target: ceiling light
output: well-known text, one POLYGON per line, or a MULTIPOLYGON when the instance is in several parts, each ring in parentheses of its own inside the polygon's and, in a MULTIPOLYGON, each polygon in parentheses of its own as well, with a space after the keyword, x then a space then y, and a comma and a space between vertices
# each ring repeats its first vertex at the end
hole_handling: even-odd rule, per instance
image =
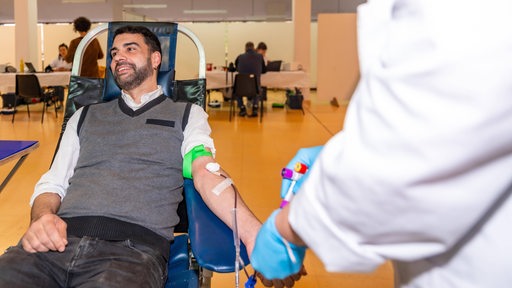
POLYGON ((221 9, 218 10, 212 9, 208 10, 184 10, 183 13, 186 14, 226 14, 227 12, 227 10, 221 9))
POLYGON ((131 8, 148 9, 154 9, 167 8, 167 4, 124 4, 123 7, 126 8, 131 8))

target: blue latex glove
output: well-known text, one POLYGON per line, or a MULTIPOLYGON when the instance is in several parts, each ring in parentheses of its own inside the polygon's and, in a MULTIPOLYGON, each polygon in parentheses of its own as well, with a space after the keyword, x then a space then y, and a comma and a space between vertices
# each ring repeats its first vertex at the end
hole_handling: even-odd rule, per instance
MULTIPOLYGON (((317 157, 322 150, 323 146, 314 146, 316 147, 301 148, 288 164, 286 168, 293 170, 297 162, 305 164, 308 168, 307 172, 300 178, 296 181, 292 190, 294 195, 299 189, 304 181, 307 177, 311 167, 314 163, 317 157)), ((281 189, 281 198, 285 199, 290 186, 292 183, 292 181, 288 179, 283 179, 281 189)))
POLYGON ((306 250, 306 247, 298 246, 288 242, 279 234, 275 225, 275 220, 277 215, 280 210, 275 210, 263 225, 257 236, 255 245, 250 260, 254 269, 262 274, 266 279, 283 279, 291 275, 299 272, 303 263, 306 250))

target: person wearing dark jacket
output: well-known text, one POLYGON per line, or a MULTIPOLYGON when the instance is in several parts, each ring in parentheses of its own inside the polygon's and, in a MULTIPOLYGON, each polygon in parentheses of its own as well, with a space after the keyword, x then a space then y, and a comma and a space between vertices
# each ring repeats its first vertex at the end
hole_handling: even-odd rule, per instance
MULTIPOLYGON (((238 73, 250 74, 254 74, 257 80, 258 88, 260 91, 261 74, 266 73, 266 67, 265 62, 263 56, 256 51, 253 42, 247 42, 245 45, 245 53, 241 54, 236 58, 235 63, 236 69, 238 73)), ((241 96, 237 100, 238 106, 240 110, 239 115, 242 116, 248 115, 244 104, 241 96)), ((252 114, 249 116, 255 117, 257 116, 258 104, 258 97, 253 97, 252 102, 252 114)))

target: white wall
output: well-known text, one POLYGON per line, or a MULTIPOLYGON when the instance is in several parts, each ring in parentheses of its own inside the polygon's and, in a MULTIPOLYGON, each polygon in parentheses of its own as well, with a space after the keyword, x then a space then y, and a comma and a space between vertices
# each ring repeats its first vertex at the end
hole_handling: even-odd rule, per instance
POLYGON ((15 60, 15 26, 0 26, 0 39, 2 39, 2 48, 0 54, 0 64, 7 64, 11 65, 15 67, 19 67, 19 63, 15 63, 14 58, 15 60))
POLYGON ((333 98, 344 101, 348 101, 351 97, 357 84, 359 77, 359 70, 357 48, 357 32, 357 21, 356 14, 348 14, 319 14, 318 19, 318 50, 323 52, 318 53, 317 61, 318 75, 317 95, 319 99, 329 100, 333 98))
MULTIPOLYGON (((228 23, 185 23, 181 24, 193 31, 198 37, 204 46, 206 57, 206 62, 220 68, 234 61, 238 55, 244 52, 246 41, 252 41, 256 45, 261 41, 266 43, 268 48, 266 57, 270 60, 283 60, 283 62, 291 62, 293 57, 293 27, 292 23, 270 23, 230 22, 228 23)), ((177 52, 177 77, 189 77, 191 71, 180 71, 180 67, 182 67, 186 64, 196 63, 197 58, 189 58, 189 52, 193 45, 179 38, 177 52)))
MULTIPOLYGON (((219 68, 235 60, 239 54, 244 52, 245 43, 250 40, 257 45, 261 40, 267 44, 267 56, 269 60, 281 60, 285 63, 293 62, 293 23, 289 22, 216 22, 214 23, 180 23, 188 28, 198 36, 205 49, 207 63, 211 63, 219 68)), ((58 56, 58 45, 62 43, 68 44, 73 38, 77 37, 77 33, 73 32, 72 24, 40 24, 38 31, 38 44, 41 48, 41 33, 44 33, 44 46, 37 65, 39 69, 43 69, 43 55, 45 66, 58 56)), ((179 35, 176 65, 178 79, 195 78, 197 74, 198 57, 194 47, 191 41, 179 35)), ((0 26, 0 39, 13 39, 12 41, 5 41, 0 54, 0 64, 10 63, 18 68, 19 64, 14 61, 14 36, 15 30, 13 26, 0 26)), ((311 23, 311 65, 310 69, 311 87, 316 87, 316 79, 317 23, 311 23)), ((106 33, 102 33, 99 38, 102 47, 106 54, 106 33)), ((105 65, 104 59, 100 61, 100 65, 105 65)))

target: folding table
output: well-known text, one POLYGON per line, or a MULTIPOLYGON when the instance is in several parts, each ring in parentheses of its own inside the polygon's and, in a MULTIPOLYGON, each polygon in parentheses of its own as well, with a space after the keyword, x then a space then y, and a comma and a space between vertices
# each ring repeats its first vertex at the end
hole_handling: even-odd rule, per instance
POLYGON ((29 154, 39 146, 39 141, 28 141, 6 140, 0 140, 0 165, 4 165, 4 164, 13 160, 18 160, 14 166, 8 174, 3 181, 0 186, 0 193, 24 161, 29 154))

